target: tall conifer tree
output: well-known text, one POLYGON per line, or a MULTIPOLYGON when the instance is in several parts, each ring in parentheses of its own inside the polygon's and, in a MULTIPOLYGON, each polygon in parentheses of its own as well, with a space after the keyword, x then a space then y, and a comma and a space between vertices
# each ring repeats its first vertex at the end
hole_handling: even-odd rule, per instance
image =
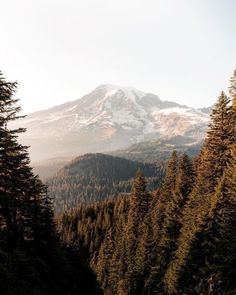
MULTIPOLYGON (((6 82, 2 75, 0 75, 0 176, 0 186, 2 190, 0 201, 1 227, 6 229, 9 246, 15 247, 21 241, 32 241, 37 242, 42 241, 42 235, 48 231, 47 238, 54 232, 53 217, 51 203, 47 194, 46 188, 37 177, 33 174, 32 169, 29 165, 30 162, 27 149, 28 148, 18 143, 18 134, 25 131, 23 128, 13 129, 9 129, 9 123, 20 118, 18 114, 21 109, 15 105, 19 101, 13 98, 17 85, 17 83, 6 82)), ((46 235, 44 240, 46 242, 46 235)))
POLYGON ((197 235, 201 230, 207 215, 209 214, 211 199, 215 191, 216 186, 226 167, 230 159, 230 114, 229 100, 223 92, 222 92, 215 107, 212 112, 211 121, 199 163, 198 169, 198 173, 196 177, 196 181, 187 206, 186 207, 183 212, 181 234, 178 240, 178 248, 173 259, 170 264, 164 279, 167 283, 166 287, 169 293, 176 293, 180 287, 180 278, 184 272, 186 281, 187 280, 192 278, 188 278, 188 268, 193 267, 192 263, 195 263, 197 269, 199 261, 191 261, 191 250, 194 244, 196 250, 201 248, 196 245, 197 235), (187 264, 191 262, 191 266, 187 264))
POLYGON ((129 211, 126 229, 126 244, 125 251, 127 251, 127 261, 128 269, 126 277, 126 281, 127 281, 129 285, 129 289, 127 290, 128 294, 135 294, 137 280, 136 279, 137 277, 136 260, 134 261, 137 249, 138 243, 137 243, 141 233, 141 225, 145 218, 148 212, 149 208, 150 200, 150 196, 146 189, 146 183, 144 179, 140 170, 138 170, 136 176, 130 196, 130 202, 129 211))

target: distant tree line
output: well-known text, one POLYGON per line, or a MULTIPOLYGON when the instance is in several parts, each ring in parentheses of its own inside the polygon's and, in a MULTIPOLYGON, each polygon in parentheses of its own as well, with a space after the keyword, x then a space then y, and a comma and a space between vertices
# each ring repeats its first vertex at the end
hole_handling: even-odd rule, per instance
POLYGON ((103 154, 86 154, 75 159, 69 164, 62 169, 53 177, 47 180, 50 196, 54 201, 54 206, 56 213, 76 207, 81 203, 90 203, 96 201, 100 201, 109 198, 117 197, 121 193, 125 194, 130 193, 132 185, 133 179, 138 168, 141 168, 143 173, 146 177, 149 189, 153 189, 159 186, 165 174, 165 164, 162 162, 146 164, 103 154))

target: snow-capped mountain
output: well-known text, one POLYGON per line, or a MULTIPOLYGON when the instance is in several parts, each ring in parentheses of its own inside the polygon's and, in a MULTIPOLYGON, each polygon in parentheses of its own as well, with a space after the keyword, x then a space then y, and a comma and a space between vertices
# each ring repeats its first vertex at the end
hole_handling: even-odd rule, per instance
POLYGON ((21 126, 27 128, 27 132, 22 136, 23 143, 31 146, 31 156, 33 160, 62 156, 77 156, 82 153, 89 152, 98 152, 118 149, 123 148, 138 142, 163 138, 168 138, 179 135, 193 137, 200 140, 204 135, 209 119, 209 114, 203 110, 194 109, 173 102, 165 101, 161 101, 157 95, 146 93, 131 87, 122 87, 108 84, 100 86, 90 93, 77 100, 60 105, 44 111, 33 113, 17 123, 21 126))

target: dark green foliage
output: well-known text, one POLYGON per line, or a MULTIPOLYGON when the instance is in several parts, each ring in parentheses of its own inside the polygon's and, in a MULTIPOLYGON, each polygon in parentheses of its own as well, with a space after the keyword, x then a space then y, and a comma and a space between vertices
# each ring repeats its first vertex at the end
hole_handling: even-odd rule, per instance
POLYGON ((121 193, 126 194, 130 192, 133 179, 138 168, 142 169, 144 175, 147 179, 149 189, 155 188, 161 183, 164 173, 164 165, 149 164, 145 164, 103 154, 88 154, 77 158, 64 168, 60 170, 58 174, 47 182, 49 187, 50 195, 55 201, 55 209, 57 213, 65 209, 69 209, 78 206, 78 204, 82 202, 87 203, 113 197, 117 197, 121 193))
MULTIPOLYGON (((163 213, 168 203, 169 204, 176 190, 178 192, 181 205, 183 208, 184 200, 192 187, 192 168, 190 159, 184 154, 181 158, 180 165, 178 165, 177 154, 174 152, 167 169, 167 174, 160 193, 153 197, 146 191, 146 184, 140 170, 137 173, 129 197, 121 197, 117 199, 109 200, 94 204, 89 206, 81 205, 77 210, 73 210, 69 213, 64 213, 59 220, 59 230, 64 240, 86 253, 91 265, 96 271, 103 288, 108 294, 142 294, 143 291, 146 294, 152 293, 156 286, 147 282, 155 278, 151 272, 152 268, 157 262, 157 252, 161 246, 158 238, 162 237, 164 242, 164 235, 157 231, 157 224, 164 229, 167 225, 167 215, 163 213), (154 220, 155 213, 151 210, 151 205, 155 207, 158 220, 154 220), (179 183, 176 187, 176 176, 179 183), (169 194, 166 193, 167 187, 169 194)), ((179 228, 175 229, 178 233, 179 228)), ((177 221, 177 217, 173 220, 177 221)))
POLYGON ((38 177, 34 175, 29 164, 29 158, 27 148, 18 143, 18 133, 25 131, 22 129, 13 130, 9 128, 9 123, 14 120, 19 118, 18 113, 21 109, 14 105, 18 102, 13 97, 16 87, 16 83, 7 82, 0 73, 0 293, 4 295, 29 295, 36 294, 40 295, 61 294, 61 295, 68 294, 98 294, 99 291, 96 286, 95 277, 85 264, 80 256, 69 248, 61 245, 55 227, 52 206, 52 202, 48 195, 47 190, 38 177))
POLYGON ((100 293, 93 274, 86 265, 87 262, 95 272, 104 294, 111 295, 116 294, 127 295, 156 294, 197 295, 201 294, 218 295, 235 294, 236 238, 236 140, 235 73, 231 81, 232 105, 226 95, 222 92, 212 112, 211 121, 205 142, 199 156, 192 161, 186 154, 180 155, 174 150, 168 163, 163 183, 159 186, 163 170, 152 165, 146 165, 114 157, 98 154, 85 156, 76 160, 62 170, 51 182, 56 187, 55 191, 64 192, 63 198, 69 197, 68 207, 80 201, 79 207, 62 213, 58 218, 56 231, 53 217, 52 204, 46 188, 30 168, 27 148, 18 143, 17 136, 22 130, 10 130, 7 123, 15 119, 20 109, 13 106, 16 102, 12 97, 17 84, 7 83, 1 76, 0 83, 0 246, 0 293, 6 295, 96 294, 100 293), (139 169, 134 180, 134 171, 141 167, 149 185, 139 169), (153 191, 154 186, 150 185, 150 179, 159 188, 153 191), (88 204, 88 201, 103 199, 105 200, 88 204), (64 243, 60 243, 57 230, 64 243), (120 191, 128 193, 119 196, 120 191), (83 194, 79 195, 81 189, 83 194))
POLYGON ((183 214, 181 232, 178 242, 178 247, 165 275, 165 280, 168 292, 173 293, 179 292, 183 286, 188 284, 194 286, 204 277, 203 265, 205 265, 205 259, 204 250, 201 246, 205 239, 203 232, 211 210, 212 199, 215 194, 217 186, 231 158, 230 151, 233 143, 232 141, 230 125, 230 114, 229 99, 222 93, 212 113, 212 122, 209 129, 206 141, 197 164, 197 173, 196 178, 192 192, 189 197, 189 201, 184 209, 183 214))
POLYGON ((138 263, 138 259, 140 258, 140 254, 138 250, 138 242, 141 238, 144 233, 142 227, 149 210, 149 206, 151 201, 151 197, 146 188, 146 183, 144 179, 140 170, 138 170, 134 182, 130 195, 129 202, 130 200, 129 210, 125 232, 125 247, 126 255, 127 271, 125 275, 125 280, 129 282, 128 292, 131 294, 136 294, 139 287, 139 278, 140 274, 139 271, 140 267, 140 263, 138 263))
POLYGON ((146 188, 145 180, 139 171, 134 181, 131 193, 125 196, 89 205, 81 205, 78 209, 63 214, 59 223, 60 233, 66 241, 87 253, 87 257, 90 264, 96 272, 105 294, 149 294, 162 294, 191 295, 207 294, 212 295, 235 294, 236 290, 235 280, 236 252, 236 152, 235 137, 236 115, 234 86, 231 86, 232 103, 222 92, 212 112, 211 121, 205 142, 199 156, 192 161, 186 154, 180 155, 173 152, 168 164, 163 184, 156 190, 150 193, 146 188))
POLYGON ((236 210, 236 146, 234 146, 231 152, 232 158, 219 183, 213 198, 212 197, 211 209, 204 228, 202 248, 204 252, 205 260, 204 274, 209 277, 218 274, 222 277, 222 273, 226 279, 225 284, 232 285, 236 288, 235 280, 234 279, 236 274, 235 270, 236 262, 236 218, 235 214, 236 210))
POLYGON ((15 250, 10 253, 5 251, 0 251, 0 262, 1 260, 0 272, 1 294, 8 295, 29 295, 36 294, 45 295, 58 294, 62 295, 67 294, 71 294, 75 295, 80 294, 99 294, 99 289, 96 289, 96 283, 94 275, 82 261, 80 256, 72 250, 60 247, 51 247, 46 249, 37 249, 37 252, 21 250, 15 250))

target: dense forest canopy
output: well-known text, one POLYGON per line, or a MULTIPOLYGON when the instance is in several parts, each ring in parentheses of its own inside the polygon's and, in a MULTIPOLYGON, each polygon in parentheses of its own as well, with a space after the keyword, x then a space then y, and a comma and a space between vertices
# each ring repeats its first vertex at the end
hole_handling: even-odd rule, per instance
POLYGON ((132 190, 129 196, 87 205, 81 205, 76 209, 65 213, 60 216, 58 223, 59 232, 66 243, 75 247, 86 255, 88 261, 97 274, 98 279, 105 294, 236 294, 235 278, 236 228, 236 82, 236 70, 231 80, 230 92, 231 98, 222 92, 212 111, 210 123, 207 136, 199 155, 192 160, 185 154, 179 155, 175 152, 171 155, 163 183, 157 190, 151 192, 147 190, 145 179, 139 170, 133 185, 132 190))
POLYGON ((56 213, 60 212, 66 209, 70 209, 76 207, 80 203, 89 203, 110 198, 114 198, 121 194, 126 194, 130 192, 136 171, 140 168, 145 176, 148 183, 148 187, 152 190, 160 185, 165 172, 165 166, 163 162, 153 163, 145 163, 136 162, 121 158, 103 154, 86 154, 75 159, 57 173, 54 177, 47 180, 50 195, 54 202, 54 206, 56 213))
POLYGON ((65 295, 113 294, 124 295, 154 294, 169 295, 225 295, 236 294, 235 272, 236 259, 236 75, 236 69, 230 81, 230 98, 222 91, 212 111, 209 129, 199 155, 192 159, 185 153, 173 152, 166 168, 143 164, 105 155, 88 155, 78 158, 59 172, 56 179, 50 180, 59 192, 64 194, 62 200, 68 197, 70 202, 70 208, 54 218, 53 202, 46 187, 32 171, 27 147, 18 143, 18 135, 26 130, 21 128, 11 129, 8 124, 19 118, 20 107, 17 106, 18 100, 14 98, 18 83, 8 82, 0 73, 0 293, 5 295, 65 295), (90 192, 91 198, 85 202, 87 194, 73 203, 74 195, 70 196, 72 187, 74 193, 82 188, 90 192), (119 184, 131 187, 131 192, 117 197, 119 184), (106 189, 110 197, 103 199, 102 195, 106 189), (131 184, 129 179, 137 169, 136 175, 131 184), (156 187, 149 185, 155 182, 156 187))

